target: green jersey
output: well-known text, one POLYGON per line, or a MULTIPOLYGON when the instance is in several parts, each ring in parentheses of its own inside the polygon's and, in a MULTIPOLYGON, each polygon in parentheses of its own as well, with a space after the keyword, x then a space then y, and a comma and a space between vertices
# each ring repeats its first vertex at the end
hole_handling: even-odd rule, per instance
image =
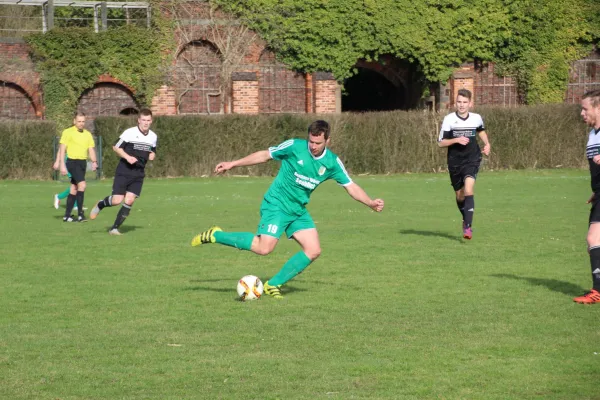
POLYGON ((351 179, 338 156, 326 148, 322 154, 318 157, 313 156, 309 149, 308 141, 304 139, 290 139, 277 146, 268 148, 272 159, 281 161, 281 167, 275 179, 264 197, 264 201, 278 206, 287 213, 294 215, 302 215, 305 211, 305 206, 308 202, 311 194, 319 184, 329 179, 334 179, 338 184, 346 186, 352 183, 351 179))

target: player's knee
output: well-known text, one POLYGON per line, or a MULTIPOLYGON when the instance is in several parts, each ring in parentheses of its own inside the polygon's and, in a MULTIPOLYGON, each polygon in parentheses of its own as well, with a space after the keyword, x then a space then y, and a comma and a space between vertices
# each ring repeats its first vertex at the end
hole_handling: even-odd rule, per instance
POLYGON ((77 190, 80 191, 85 191, 86 187, 86 183, 84 180, 83 182, 79 182, 77 185, 77 190))
POLYGON ((318 246, 313 248, 307 249, 306 248, 305 253, 310 260, 313 261, 317 259, 321 254, 321 250, 320 246, 318 246))
POLYGON ((266 245, 262 244, 263 245, 260 245, 256 248, 255 253, 258 255, 265 256, 273 252, 274 248, 271 246, 266 245))
POLYGON ((588 247, 593 247, 600 246, 600 237, 597 235, 588 233, 587 237, 587 241, 588 247))

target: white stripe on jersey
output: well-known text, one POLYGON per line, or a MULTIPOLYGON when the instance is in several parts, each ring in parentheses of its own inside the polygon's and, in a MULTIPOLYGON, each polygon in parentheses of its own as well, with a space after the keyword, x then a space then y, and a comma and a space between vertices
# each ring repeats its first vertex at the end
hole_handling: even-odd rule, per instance
POLYGON ((586 155, 588 159, 592 159, 596 155, 600 154, 600 132, 596 133, 595 129, 592 128, 589 134, 589 136, 586 148, 586 155))
POLYGON ((469 113, 466 119, 459 118, 456 112, 447 115, 444 119, 439 134, 438 141, 444 140, 444 132, 449 131, 453 132, 453 137, 463 136, 478 130, 478 129, 485 130, 484 124, 481 116, 476 113, 469 113))
POLYGON ((353 183, 352 179, 351 178, 347 172, 343 163, 339 158, 340 157, 336 157, 336 161, 344 173, 347 177, 349 181, 347 184, 341 186, 347 186, 353 183))
POLYGON ((268 151, 271 156, 271 158, 273 158, 272 155, 274 152, 279 151, 293 145, 294 139, 290 139, 288 140, 283 142, 277 146, 269 147, 268 151))

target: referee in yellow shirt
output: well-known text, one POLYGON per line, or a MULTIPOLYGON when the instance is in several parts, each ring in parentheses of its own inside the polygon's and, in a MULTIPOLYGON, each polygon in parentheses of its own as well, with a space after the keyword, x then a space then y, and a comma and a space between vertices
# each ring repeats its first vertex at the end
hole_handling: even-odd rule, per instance
POLYGON ((91 133, 84 128, 86 119, 85 115, 81 112, 77 112, 73 120, 74 126, 64 130, 61 135, 59 151, 60 171, 62 175, 66 175, 68 171, 71 175, 71 182, 70 193, 67 199, 65 214, 63 218, 63 222, 71 222, 76 220, 71 214, 76 199, 78 206, 78 213, 77 222, 83 222, 87 221, 84 215, 84 193, 86 186, 85 178, 88 154, 92 162, 92 170, 96 171, 97 165, 97 161, 94 141, 91 133))

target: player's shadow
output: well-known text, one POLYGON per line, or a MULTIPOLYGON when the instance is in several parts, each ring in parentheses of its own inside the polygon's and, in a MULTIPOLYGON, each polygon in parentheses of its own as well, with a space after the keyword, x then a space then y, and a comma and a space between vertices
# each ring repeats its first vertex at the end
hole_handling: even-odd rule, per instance
POLYGON ((422 236, 439 237, 460 242, 461 244, 463 241, 459 236, 451 235, 450 234, 438 231, 426 231, 410 229, 405 230, 401 230, 399 233, 406 235, 417 235, 422 236))
MULTIPOLYGON (((134 231, 137 229, 143 229, 143 227, 142 226, 130 225, 122 225, 122 226, 118 228, 119 232, 123 234, 134 231)), ((111 230, 112 226, 105 226, 100 229, 96 229, 94 232, 106 233, 111 230)))
MULTIPOLYGON (((130 225, 124 225, 119 228, 120 233, 124 233, 131 232, 137 229, 143 228, 142 226, 130 225)), ((107 232, 110 230, 111 226, 106 226, 101 229, 99 229, 93 230, 96 232, 107 232)), ((57 219, 62 221, 63 217, 62 215, 56 215, 52 218, 57 219)), ((89 220, 89 219, 84 223, 87 224, 95 224, 89 220)), ((79 222, 75 221, 71 221, 73 222, 69 222, 69 224, 79 224, 79 222)))
MULTIPOLYGON (((119 227, 119 231, 122 233, 125 233, 134 231, 137 229, 143 228, 142 226, 130 225, 121 225, 123 226, 119 227)), ((111 227, 107 227, 107 232, 110 228, 111 227)))
POLYGON ((512 279, 517 280, 524 281, 533 286, 540 286, 545 287, 553 291, 565 294, 565 295, 572 296, 580 295, 581 293, 585 291, 585 288, 575 284, 569 282, 552 279, 535 278, 529 277, 519 276, 511 274, 491 274, 490 276, 498 278, 512 279))

